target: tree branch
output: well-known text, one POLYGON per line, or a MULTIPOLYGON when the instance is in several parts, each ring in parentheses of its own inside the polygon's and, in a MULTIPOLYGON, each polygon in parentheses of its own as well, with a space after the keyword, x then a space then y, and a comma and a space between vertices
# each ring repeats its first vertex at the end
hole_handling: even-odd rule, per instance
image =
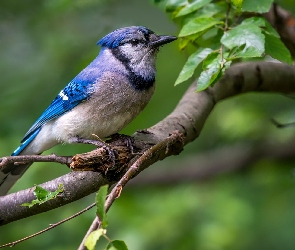
POLYGON ((251 143, 241 143, 220 148, 188 157, 183 160, 177 160, 169 163, 169 166, 166 165, 157 171, 147 171, 144 175, 140 175, 135 178, 129 183, 128 187, 141 187, 155 185, 161 185, 165 186, 169 185, 174 186, 181 183, 196 182, 206 181, 207 180, 223 174, 244 169, 252 166, 257 162, 266 159, 278 161, 294 161, 295 157, 295 151, 294 147, 295 143, 295 138, 293 138, 288 141, 283 143, 278 141, 266 141, 251 143), (181 164, 181 168, 178 168, 179 164, 181 164))
POLYGON ((147 142, 150 140, 155 141, 161 141, 174 131, 177 130, 184 134, 185 138, 184 145, 197 138, 200 133, 207 118, 217 103, 222 100, 228 98, 241 94, 249 92, 272 92, 284 94, 290 94, 295 92, 295 67, 286 64, 266 62, 248 62, 234 65, 226 71, 224 76, 213 86, 201 92, 195 92, 196 85, 192 84, 183 97, 173 112, 160 122, 149 129, 150 135, 141 135, 136 132, 135 137, 136 141, 141 139, 147 142))
POLYGON ((9 156, 0 158, 0 169, 6 165, 10 163, 15 163, 19 162, 23 163, 42 162, 55 162, 68 165, 72 162, 72 157, 66 156, 58 156, 54 154, 50 154, 52 155, 27 155, 13 156, 9 156))
MULTIPOLYGON (((211 88, 201 92, 195 92, 196 85, 194 83, 184 95, 173 112, 160 122, 152 127, 145 131, 140 131, 134 134, 135 142, 136 147, 144 153, 150 147, 164 142, 174 131, 178 131, 184 135, 183 145, 185 145, 198 137, 207 118, 213 109, 216 103, 222 100, 239 94, 256 91, 257 92, 275 92, 285 94, 289 94, 295 91, 295 68, 291 66, 284 64, 264 62, 239 63, 228 69, 222 79, 211 88)), ((81 198, 98 190, 101 185, 110 184, 115 183, 99 173, 90 171, 74 171, 70 173, 53 180, 45 183, 41 186, 50 190, 55 190, 61 182, 64 186, 64 193, 55 199, 41 205, 30 208, 20 206, 20 204, 34 200, 32 189, 23 190, 0 198, 0 226, 16 220, 53 209, 64 205, 81 198)), ((162 152, 164 151, 156 151, 152 161, 147 161, 141 168, 139 166, 138 173, 157 161, 165 158, 170 155, 162 152)), ((176 147, 174 153, 179 153, 183 147, 176 140, 176 147)), ((130 165, 139 157, 135 157, 129 161, 130 165)))

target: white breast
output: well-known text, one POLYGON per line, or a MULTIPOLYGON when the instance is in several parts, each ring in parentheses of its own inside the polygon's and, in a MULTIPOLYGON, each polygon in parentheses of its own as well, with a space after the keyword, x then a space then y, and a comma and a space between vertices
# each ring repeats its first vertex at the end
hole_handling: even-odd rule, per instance
POLYGON ((59 142, 68 143, 71 138, 77 136, 87 139, 93 139, 93 133, 103 139, 118 132, 128 124, 142 111, 149 101, 154 91, 154 86, 145 91, 138 91, 133 88, 125 77, 108 72, 103 77, 97 85, 95 92, 90 99, 80 104, 73 109, 55 120, 52 129, 52 131, 55 137, 59 142))

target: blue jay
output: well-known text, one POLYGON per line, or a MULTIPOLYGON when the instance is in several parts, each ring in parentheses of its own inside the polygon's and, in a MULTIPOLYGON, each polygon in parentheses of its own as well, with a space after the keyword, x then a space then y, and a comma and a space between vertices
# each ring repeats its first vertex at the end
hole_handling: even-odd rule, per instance
MULTIPOLYGON (((159 47, 173 41, 178 38, 171 36, 156 35, 153 31, 141 26, 132 26, 115 30, 98 41, 97 45, 102 46, 99 55, 66 86, 57 96, 32 126, 21 141, 21 145, 13 152, 12 156, 39 154, 61 143, 77 143, 77 138, 92 139, 94 134, 103 139, 118 132, 134 119, 147 105, 155 89, 155 62, 159 47)), ((24 164, 16 165, 12 164, 4 167, 0 172, 0 195, 5 195, 31 164, 24 164)))

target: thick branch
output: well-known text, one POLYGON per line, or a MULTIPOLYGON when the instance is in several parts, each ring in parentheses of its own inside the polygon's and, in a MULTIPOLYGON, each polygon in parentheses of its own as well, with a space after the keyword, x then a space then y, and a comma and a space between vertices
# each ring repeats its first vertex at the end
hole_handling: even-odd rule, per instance
POLYGON ((141 139, 147 142, 149 140, 160 141, 176 129, 185 135, 185 145, 197 138, 200 133, 207 118, 213 109, 215 104, 224 99, 248 92, 273 92, 285 94, 295 93, 295 67, 279 63, 261 62, 237 63, 227 70, 225 74, 217 84, 213 87, 201 92, 195 92, 196 86, 193 84, 188 90, 180 101, 174 111, 163 120, 147 130, 153 135, 144 135, 136 134, 136 140, 141 139))
POLYGON ((84 171, 74 171, 62 176, 51 181, 45 183, 41 185, 42 187, 52 191, 57 189, 58 184, 63 183, 65 191, 56 198, 45 203, 40 205, 34 206, 30 208, 21 206, 21 204, 32 201, 32 200, 37 198, 33 194, 33 188, 28 189, 24 190, 1 197, 0 198, 0 215, 0 224, 3 225, 13 221, 27 217, 47 211, 61 206, 82 198, 98 190, 100 186, 104 185, 109 183, 109 181, 103 177, 100 173, 96 172, 84 171), (86 188, 80 188, 84 186, 86 188))
MULTIPOLYGON (((192 141, 197 138, 208 116, 218 101, 243 93, 254 91, 274 92, 287 94, 295 92, 295 68, 291 66, 283 64, 262 62, 256 63, 248 63, 236 64, 226 71, 225 75, 214 87, 201 92, 195 92, 195 85, 192 85, 185 94, 173 112, 163 120, 146 131, 140 131, 135 134, 135 141, 137 148, 145 150, 150 145, 154 145, 165 141, 173 131, 177 130, 185 136, 184 141, 184 145, 192 141)), ((60 183, 64 184, 64 193, 56 199, 38 206, 29 209, 19 205, 33 199, 32 189, 25 190, 12 194, 0 198, 0 222, 3 225, 19 219, 56 208, 81 198, 98 190, 101 185, 112 183, 101 175, 101 174, 89 171, 72 172, 44 184, 43 187, 54 191, 60 183)), ((153 161, 143 164, 145 168, 152 164, 156 161, 162 159, 163 152, 159 151, 159 155, 155 154, 153 161)), ((182 149, 178 146, 177 153, 182 149)), ((139 173, 143 168, 138 168, 139 173)), ((175 145, 179 145, 177 141, 175 145)), ((168 156, 164 154, 164 158, 168 156)), ((130 162, 135 161, 131 159, 130 162)))
POLYGON ((267 140, 261 142, 236 144, 197 154, 182 160, 177 160, 170 163, 168 168, 167 164, 157 171, 147 171, 144 175, 140 175, 131 181, 128 186, 135 187, 141 186, 162 185, 166 186, 169 185, 174 186, 180 183, 197 182, 206 181, 220 175, 235 171, 238 171, 252 166, 257 162, 265 159, 279 161, 295 161, 294 147, 295 143, 295 138, 293 138, 287 142, 282 143, 277 141, 273 142, 267 140), (181 163, 181 168, 178 167, 181 163))

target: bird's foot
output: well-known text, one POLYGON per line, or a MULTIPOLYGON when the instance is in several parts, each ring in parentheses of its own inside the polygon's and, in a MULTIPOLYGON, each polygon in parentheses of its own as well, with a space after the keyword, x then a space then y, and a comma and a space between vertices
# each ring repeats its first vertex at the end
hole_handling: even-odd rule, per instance
POLYGON ((94 140, 81 138, 77 136, 73 137, 70 139, 70 143, 75 143, 88 144, 95 145, 95 146, 104 148, 107 152, 111 161, 112 161, 113 165, 115 165, 116 154, 115 150, 112 149, 109 144, 108 144, 98 137, 97 135, 93 134, 97 139, 98 140, 94 140))
POLYGON ((134 142, 134 138, 130 136, 122 134, 119 134, 117 133, 110 136, 111 139, 109 140, 112 142, 116 141, 123 142, 130 150, 131 154, 134 154, 134 146, 133 148, 134 142))

